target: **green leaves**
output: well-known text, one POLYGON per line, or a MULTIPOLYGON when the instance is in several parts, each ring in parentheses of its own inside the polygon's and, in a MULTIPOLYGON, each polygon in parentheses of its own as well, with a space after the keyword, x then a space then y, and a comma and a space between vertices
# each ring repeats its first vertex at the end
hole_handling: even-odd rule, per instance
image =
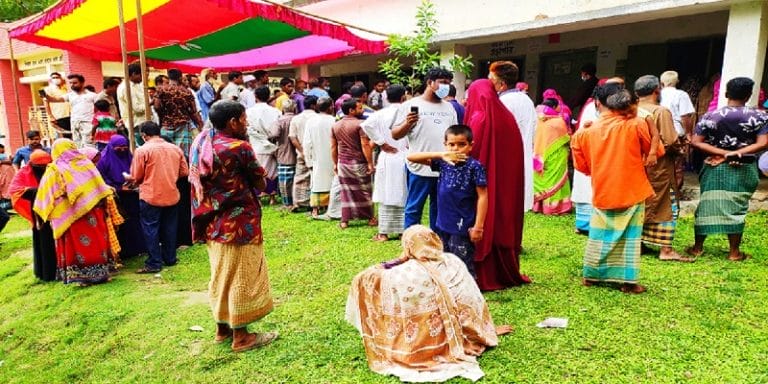
MULTIPOLYGON (((379 63, 379 71, 392 83, 418 88, 422 83, 421 79, 430 68, 440 66, 440 53, 432 48, 432 41, 437 32, 438 23, 435 11, 435 5, 429 0, 422 0, 421 5, 417 8, 416 19, 417 28, 408 36, 396 34, 390 35, 388 40, 390 52, 394 57, 379 63)), ((455 55, 449 61, 450 70, 463 73, 469 76, 474 66, 471 55, 464 57, 455 55)))

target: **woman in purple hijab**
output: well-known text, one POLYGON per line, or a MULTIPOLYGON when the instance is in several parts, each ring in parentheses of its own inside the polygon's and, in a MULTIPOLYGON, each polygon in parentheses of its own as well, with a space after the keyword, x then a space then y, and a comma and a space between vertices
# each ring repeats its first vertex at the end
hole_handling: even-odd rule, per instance
POLYGON ((132 160, 128 139, 121 135, 113 135, 102 152, 97 167, 106 183, 117 190, 118 200, 118 205, 125 220, 124 224, 119 227, 117 234, 122 249, 121 258, 127 258, 147 252, 146 247, 139 219, 139 200, 138 191, 124 185, 125 181, 123 173, 130 173, 130 167, 132 160))

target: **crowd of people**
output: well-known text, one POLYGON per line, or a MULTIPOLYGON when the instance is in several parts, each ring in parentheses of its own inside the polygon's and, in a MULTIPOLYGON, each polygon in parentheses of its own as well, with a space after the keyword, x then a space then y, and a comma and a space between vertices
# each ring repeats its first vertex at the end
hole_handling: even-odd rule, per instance
MULTIPOLYGON (((488 78, 473 80, 463 101, 457 101, 452 72, 442 68, 428 70, 418 91, 376 80, 370 93, 362 82, 344 84, 341 96, 331 99, 327 79, 296 80, 283 77, 278 93, 270 91, 268 72, 228 72, 225 84, 211 68, 196 76, 173 69, 158 77, 146 103, 140 65, 129 65, 129 80, 106 79, 102 93, 87 91, 83 76, 70 73, 68 92, 59 73, 51 73, 51 85, 43 94, 61 137, 44 147, 39 132, 29 131, 26 146, 17 150, 13 159, 0 152, 0 192, 33 227, 34 273, 40 280, 89 285, 106 282, 121 266, 121 258, 147 254, 144 266, 135 272, 155 274, 178 263, 177 248, 205 242, 211 265, 210 302, 217 328, 215 342, 230 342, 236 352, 263 346, 278 338, 276 332, 249 333, 247 326, 271 312, 273 305, 264 254, 261 214, 262 202, 319 220, 337 220, 340 231, 358 223, 376 228, 372 241, 402 238, 403 252, 399 257, 361 272, 353 281, 347 304, 346 317, 361 333, 371 369, 407 380, 443 380, 458 376, 476 379, 483 375, 475 358, 512 328, 494 325, 481 292, 532 283, 520 269, 525 211, 552 216, 576 212, 576 232, 589 235, 583 259, 583 285, 609 285, 629 294, 647 290, 639 283, 640 253, 658 249, 660 260, 695 261, 708 235, 727 234, 731 261, 748 257, 740 249, 748 203, 759 182, 756 157, 768 144, 768 113, 747 105, 755 82, 747 78, 727 79, 727 105, 698 116, 688 95, 677 87, 676 72, 638 77, 630 92, 622 78, 596 79, 594 64, 581 68, 583 84, 567 104, 554 88, 545 90, 537 107, 518 77, 518 68, 510 61, 493 62, 488 78), (702 154, 701 200, 695 214, 695 243, 681 255, 672 248, 680 199, 680 172, 691 146, 702 154), (420 225, 428 203, 428 227, 420 225), (126 117, 129 104, 133 127, 126 117), (132 154, 130 140, 138 146, 132 154)), ((8 219, 1 215, 0 231, 8 219)))

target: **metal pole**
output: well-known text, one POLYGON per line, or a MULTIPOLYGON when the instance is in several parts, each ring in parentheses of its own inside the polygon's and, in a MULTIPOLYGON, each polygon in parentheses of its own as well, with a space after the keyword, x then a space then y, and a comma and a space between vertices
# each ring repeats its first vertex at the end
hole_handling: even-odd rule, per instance
POLYGON ((144 88, 145 110, 145 117, 146 121, 151 121, 152 117, 152 110, 150 105, 150 101, 148 93, 148 71, 146 61, 144 42, 143 18, 142 13, 141 0, 136 0, 136 12, 137 34, 139 49, 140 60, 142 72, 144 88))
POLYGON ((14 57, 13 41, 10 35, 10 31, 7 31, 8 33, 9 50, 11 71, 11 77, 13 88, 16 106, 16 110, 20 135, 20 139, 24 142, 24 130, 22 117, 21 113, 20 98, 18 84, 17 70, 15 56, 14 57))
POLYGON ((124 73, 124 80, 127 103, 127 111, 123 111, 127 116, 129 141, 131 153, 135 150, 133 115, 133 111, 131 87, 131 82, 129 78, 127 50, 127 42, 123 11, 123 4, 122 0, 117 0, 121 49, 122 53, 122 58, 124 73))

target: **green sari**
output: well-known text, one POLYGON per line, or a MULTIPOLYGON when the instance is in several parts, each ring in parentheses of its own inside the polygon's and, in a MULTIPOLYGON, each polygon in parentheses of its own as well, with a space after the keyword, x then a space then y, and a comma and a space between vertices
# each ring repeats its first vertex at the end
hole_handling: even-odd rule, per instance
POLYGON ((533 177, 534 189, 534 202, 533 211, 547 215, 555 215, 566 214, 571 211, 572 203, 570 199, 571 191, 568 172, 569 144, 570 140, 565 123, 560 117, 545 117, 540 118, 534 142, 534 173, 533 177))

